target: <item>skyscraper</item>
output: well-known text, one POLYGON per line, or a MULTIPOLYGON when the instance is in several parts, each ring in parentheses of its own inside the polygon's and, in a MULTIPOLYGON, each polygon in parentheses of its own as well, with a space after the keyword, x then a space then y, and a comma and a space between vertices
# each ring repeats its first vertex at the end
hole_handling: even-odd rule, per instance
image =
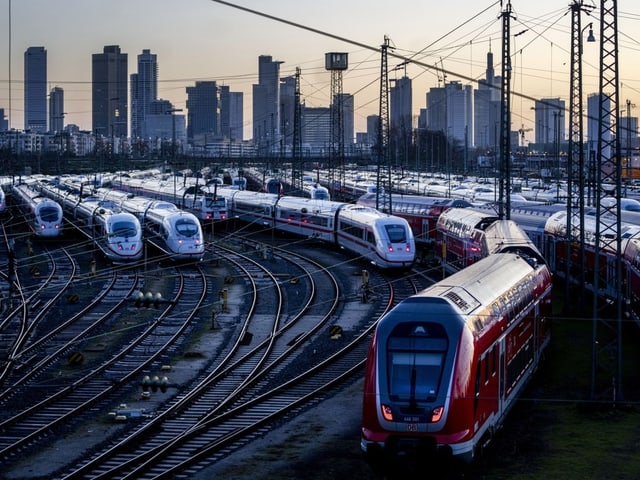
POLYGON ((234 140, 243 140, 243 96, 242 92, 231 92, 229 86, 220 86, 220 132, 222 137, 234 140))
POLYGON ((30 47, 25 51, 24 58, 24 129, 42 133, 46 132, 47 128, 47 51, 43 46, 30 47))
POLYGON ((412 131, 412 80, 408 77, 404 75, 401 79, 391 80, 395 83, 390 89, 390 127, 392 131, 401 134, 412 131))
POLYGON ((258 84, 253 84, 253 141, 256 146, 267 151, 272 151, 279 142, 280 134, 280 67, 281 61, 273 61, 271 56, 266 55, 262 55, 258 57, 259 69, 259 73, 258 84))
POLYGON ((565 136, 565 102, 559 98, 546 98, 535 102, 535 138, 536 144, 548 144, 563 143, 565 136))
POLYGON ((500 141, 499 136, 500 131, 499 124, 500 115, 501 89, 501 76, 495 76, 493 64, 493 55, 490 50, 487 54, 487 65, 485 79, 478 80, 478 87, 474 93, 474 118, 473 143, 476 147, 497 149, 498 145, 500 141))
POLYGON ((138 66, 138 72, 131 75, 131 138, 145 138, 148 136, 146 131, 145 122, 146 115, 149 113, 149 107, 153 101, 157 100, 157 91, 158 73, 157 54, 151 54, 150 49, 145 49, 137 56, 138 66))
POLYGON ((194 86, 186 87, 187 98, 186 102, 187 112, 187 135, 190 140, 194 140, 197 136, 210 135, 211 137, 220 135, 219 124, 219 113, 218 90, 217 85, 215 81, 198 81, 194 86))
POLYGON ((116 45, 104 46, 103 53, 97 54, 92 54, 92 128, 95 133, 106 136, 110 135, 119 137, 127 135, 128 128, 128 90, 127 86, 128 78, 128 55, 121 52, 120 47, 116 45))
POLYGON ((49 97, 49 131, 55 133, 63 132, 64 126, 64 90, 60 87, 56 86, 51 91, 49 97))

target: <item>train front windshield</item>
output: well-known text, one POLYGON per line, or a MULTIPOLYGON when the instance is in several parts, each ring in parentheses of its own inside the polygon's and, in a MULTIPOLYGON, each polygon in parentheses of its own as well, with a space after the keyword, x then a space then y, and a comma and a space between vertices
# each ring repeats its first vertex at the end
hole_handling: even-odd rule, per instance
POLYGON ((113 236, 128 238, 135 237, 137 233, 136 225, 132 222, 128 221, 117 221, 119 222, 114 222, 113 227, 113 236))
POLYGON ((48 222, 55 222, 60 220, 59 210, 54 207, 42 207, 40 210, 40 216, 43 221, 48 222))
POLYGON ((181 219, 175 222, 175 227, 176 231, 181 235, 187 237, 192 237, 199 233, 199 229, 197 224, 190 220, 185 219, 181 219))
POLYGON ((437 396, 447 351, 448 343, 445 331, 440 325, 422 322, 418 323, 409 322, 397 325, 388 339, 387 350, 388 386, 390 399, 411 404, 434 401, 437 396))
POLYGON ((390 242, 393 243, 405 243, 407 240, 407 234, 406 230, 404 226, 400 224, 392 224, 390 225, 385 225, 385 229, 390 242))

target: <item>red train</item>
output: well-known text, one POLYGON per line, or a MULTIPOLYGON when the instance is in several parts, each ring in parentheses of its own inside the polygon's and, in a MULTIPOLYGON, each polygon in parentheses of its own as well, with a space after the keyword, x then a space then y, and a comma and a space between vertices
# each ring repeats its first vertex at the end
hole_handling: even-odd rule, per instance
POLYGON ((489 210, 480 210, 472 208, 449 208, 439 215, 436 225, 435 255, 442 263, 445 269, 451 273, 466 267, 491 254, 511 251, 522 252, 534 257, 540 262, 544 261, 541 252, 524 231, 513 220, 500 220, 496 214, 489 210))
POLYGON ((470 462, 501 425, 508 411, 539 364, 542 352, 549 343, 552 275, 545 263, 513 253, 501 253, 486 257, 396 306, 379 322, 368 353, 364 387, 361 447, 366 459, 377 468, 398 457, 412 459, 419 464, 441 456, 470 462))

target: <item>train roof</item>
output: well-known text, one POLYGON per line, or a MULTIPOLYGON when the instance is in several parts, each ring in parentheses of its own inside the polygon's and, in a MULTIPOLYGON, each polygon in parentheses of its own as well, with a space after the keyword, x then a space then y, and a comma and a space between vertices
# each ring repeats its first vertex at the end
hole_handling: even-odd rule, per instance
MULTIPOLYGON (((534 268, 528 259, 514 253, 504 253, 486 257, 426 289, 404 302, 420 304, 446 301, 454 311, 460 315, 459 320, 466 323, 469 319, 469 315, 482 312, 483 308, 491 308, 499 298, 507 298, 514 292, 516 287, 534 272, 534 268)), ((544 267, 544 274, 550 285, 551 277, 548 269, 544 267)), ((470 328, 475 329, 477 325, 470 325, 470 328)), ((489 318, 483 323, 492 322, 489 318)))
POLYGON ((466 232, 469 234, 475 229, 485 230, 490 225, 498 219, 498 216, 490 212, 478 210, 474 208, 451 208, 444 211, 440 216, 438 220, 438 225, 445 225, 449 228, 459 229, 461 233, 466 232))

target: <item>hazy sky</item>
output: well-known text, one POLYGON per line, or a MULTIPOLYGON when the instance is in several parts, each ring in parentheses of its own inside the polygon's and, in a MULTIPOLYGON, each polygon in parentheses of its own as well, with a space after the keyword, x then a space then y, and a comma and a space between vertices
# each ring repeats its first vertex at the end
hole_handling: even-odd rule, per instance
MULTIPOLYGON (((447 81, 484 78, 488 48, 494 52, 496 74, 500 75, 502 7, 499 1, 477 0, 403 0, 396 2, 377 0, 232 0, 228 2, 306 27, 297 27, 210 0, 57 0, 12 0, 9 17, 10 0, 0 0, 0 36, 0 106, 10 118, 10 127, 23 129, 23 57, 29 46, 44 46, 48 53, 48 79, 50 87, 61 86, 65 93, 65 123, 76 123, 83 129, 91 129, 91 54, 102 52, 104 45, 119 45, 129 59, 129 74, 137 72, 137 56, 145 48, 158 55, 159 97, 172 101, 175 107, 185 109, 186 88, 199 80, 214 80, 244 94, 245 138, 251 138, 252 84, 257 83, 258 56, 264 54, 282 62, 281 75, 292 75, 300 66, 302 97, 308 106, 329 106, 330 75, 324 68, 324 53, 334 51, 349 53, 349 70, 343 74, 343 91, 355 95, 356 131, 366 130, 365 116, 378 113, 380 54, 376 50, 388 36, 391 47, 388 67, 393 68, 402 62, 394 54, 418 60, 426 65, 444 67, 447 81)), ((569 98, 570 0, 512 0, 512 90, 534 98, 551 97, 569 98)), ((640 109, 640 1, 630 0, 618 2, 621 92, 620 105, 629 100, 640 109)), ((439 84, 437 70, 413 64, 406 66, 406 74, 413 79, 414 117, 426 105, 426 90, 439 84)), ((584 43, 584 95, 597 91, 599 43, 584 43)), ((513 129, 533 127, 532 102, 514 95, 512 102, 513 129)), ((599 42, 599 2, 584 0, 584 4, 596 7, 590 16, 583 15, 583 27, 593 20, 595 34, 599 42)), ((405 66, 389 73, 390 79, 403 77, 405 66)))

